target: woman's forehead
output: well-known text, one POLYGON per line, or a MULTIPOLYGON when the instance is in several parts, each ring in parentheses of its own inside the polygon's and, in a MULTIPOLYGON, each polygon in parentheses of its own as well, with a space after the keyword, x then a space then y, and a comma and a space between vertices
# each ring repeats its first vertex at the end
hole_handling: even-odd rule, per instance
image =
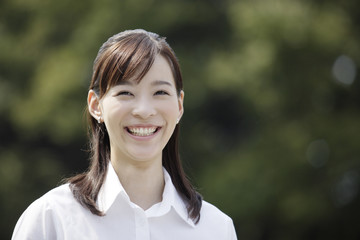
POLYGON ((147 59, 136 65, 136 68, 131 70, 132 74, 131 74, 126 78, 119 79, 112 81, 112 85, 136 85, 143 81, 146 78, 150 76, 157 79, 153 81, 167 81, 171 82, 171 83, 175 81, 171 67, 168 61, 165 57, 159 54, 152 59, 147 59))

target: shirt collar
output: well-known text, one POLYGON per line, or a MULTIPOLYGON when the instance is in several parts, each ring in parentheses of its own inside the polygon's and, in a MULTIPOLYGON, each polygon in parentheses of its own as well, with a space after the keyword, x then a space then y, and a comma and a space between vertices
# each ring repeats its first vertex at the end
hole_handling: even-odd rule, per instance
POLYGON ((147 210, 146 211, 147 216, 150 217, 155 217, 163 215, 170 211, 171 208, 175 210, 175 211, 184 221, 190 225, 190 226, 195 227, 195 225, 193 221, 189 218, 186 205, 183 200, 181 196, 176 189, 172 182, 171 178, 169 174, 166 170, 167 169, 163 168, 164 175, 165 185, 163 193, 163 197, 162 202, 157 205, 159 206, 154 206, 147 210))
MULTIPOLYGON (((163 167, 164 175, 165 185, 163 193, 163 201, 157 204, 145 211, 148 217, 155 217, 163 215, 170 211, 172 207, 178 215, 188 224, 193 227, 195 226, 193 221, 188 216, 186 205, 183 200, 181 196, 177 191, 172 182, 169 173, 163 167)), ((133 206, 130 199, 118 178, 118 177, 110 161, 108 168, 106 177, 102 187, 99 192, 98 197, 97 204, 100 211, 107 213, 119 195, 123 197, 129 205, 133 206)))
POLYGON ((109 210, 112 205, 117 197, 117 196, 121 194, 129 203, 130 199, 125 190, 121 184, 115 171, 111 163, 111 161, 108 166, 108 168, 105 180, 99 192, 98 196, 97 203, 99 210, 105 213, 109 210))

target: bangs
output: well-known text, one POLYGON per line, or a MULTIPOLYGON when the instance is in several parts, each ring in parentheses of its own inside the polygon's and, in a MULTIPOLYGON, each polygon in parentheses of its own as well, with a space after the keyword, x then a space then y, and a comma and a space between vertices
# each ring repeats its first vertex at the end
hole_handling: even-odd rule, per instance
POLYGON ((143 33, 133 35, 125 35, 119 37, 116 35, 109 39, 100 49, 98 56, 95 60, 94 67, 93 81, 94 85, 92 88, 101 98, 111 87, 115 86, 124 81, 131 80, 138 82, 144 77, 151 67, 156 57, 160 51, 160 45, 149 36, 143 33))

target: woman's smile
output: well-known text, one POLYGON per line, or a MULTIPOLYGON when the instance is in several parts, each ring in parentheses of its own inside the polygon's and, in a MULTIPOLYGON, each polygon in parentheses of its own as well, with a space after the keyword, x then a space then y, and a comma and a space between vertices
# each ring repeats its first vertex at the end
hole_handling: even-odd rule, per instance
POLYGON ((161 128, 162 127, 152 125, 142 126, 136 125, 138 126, 131 126, 125 127, 125 130, 133 137, 135 137, 135 139, 139 139, 139 136, 141 140, 150 139, 149 137, 152 137, 156 135, 156 133, 158 133, 161 128))

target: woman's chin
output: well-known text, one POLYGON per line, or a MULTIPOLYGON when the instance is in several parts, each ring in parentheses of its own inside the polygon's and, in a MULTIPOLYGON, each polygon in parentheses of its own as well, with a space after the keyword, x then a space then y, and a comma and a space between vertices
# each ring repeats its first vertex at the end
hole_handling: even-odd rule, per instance
POLYGON ((149 162, 162 161, 162 152, 158 153, 154 153, 153 151, 138 151, 131 153, 131 159, 136 162, 149 162))

